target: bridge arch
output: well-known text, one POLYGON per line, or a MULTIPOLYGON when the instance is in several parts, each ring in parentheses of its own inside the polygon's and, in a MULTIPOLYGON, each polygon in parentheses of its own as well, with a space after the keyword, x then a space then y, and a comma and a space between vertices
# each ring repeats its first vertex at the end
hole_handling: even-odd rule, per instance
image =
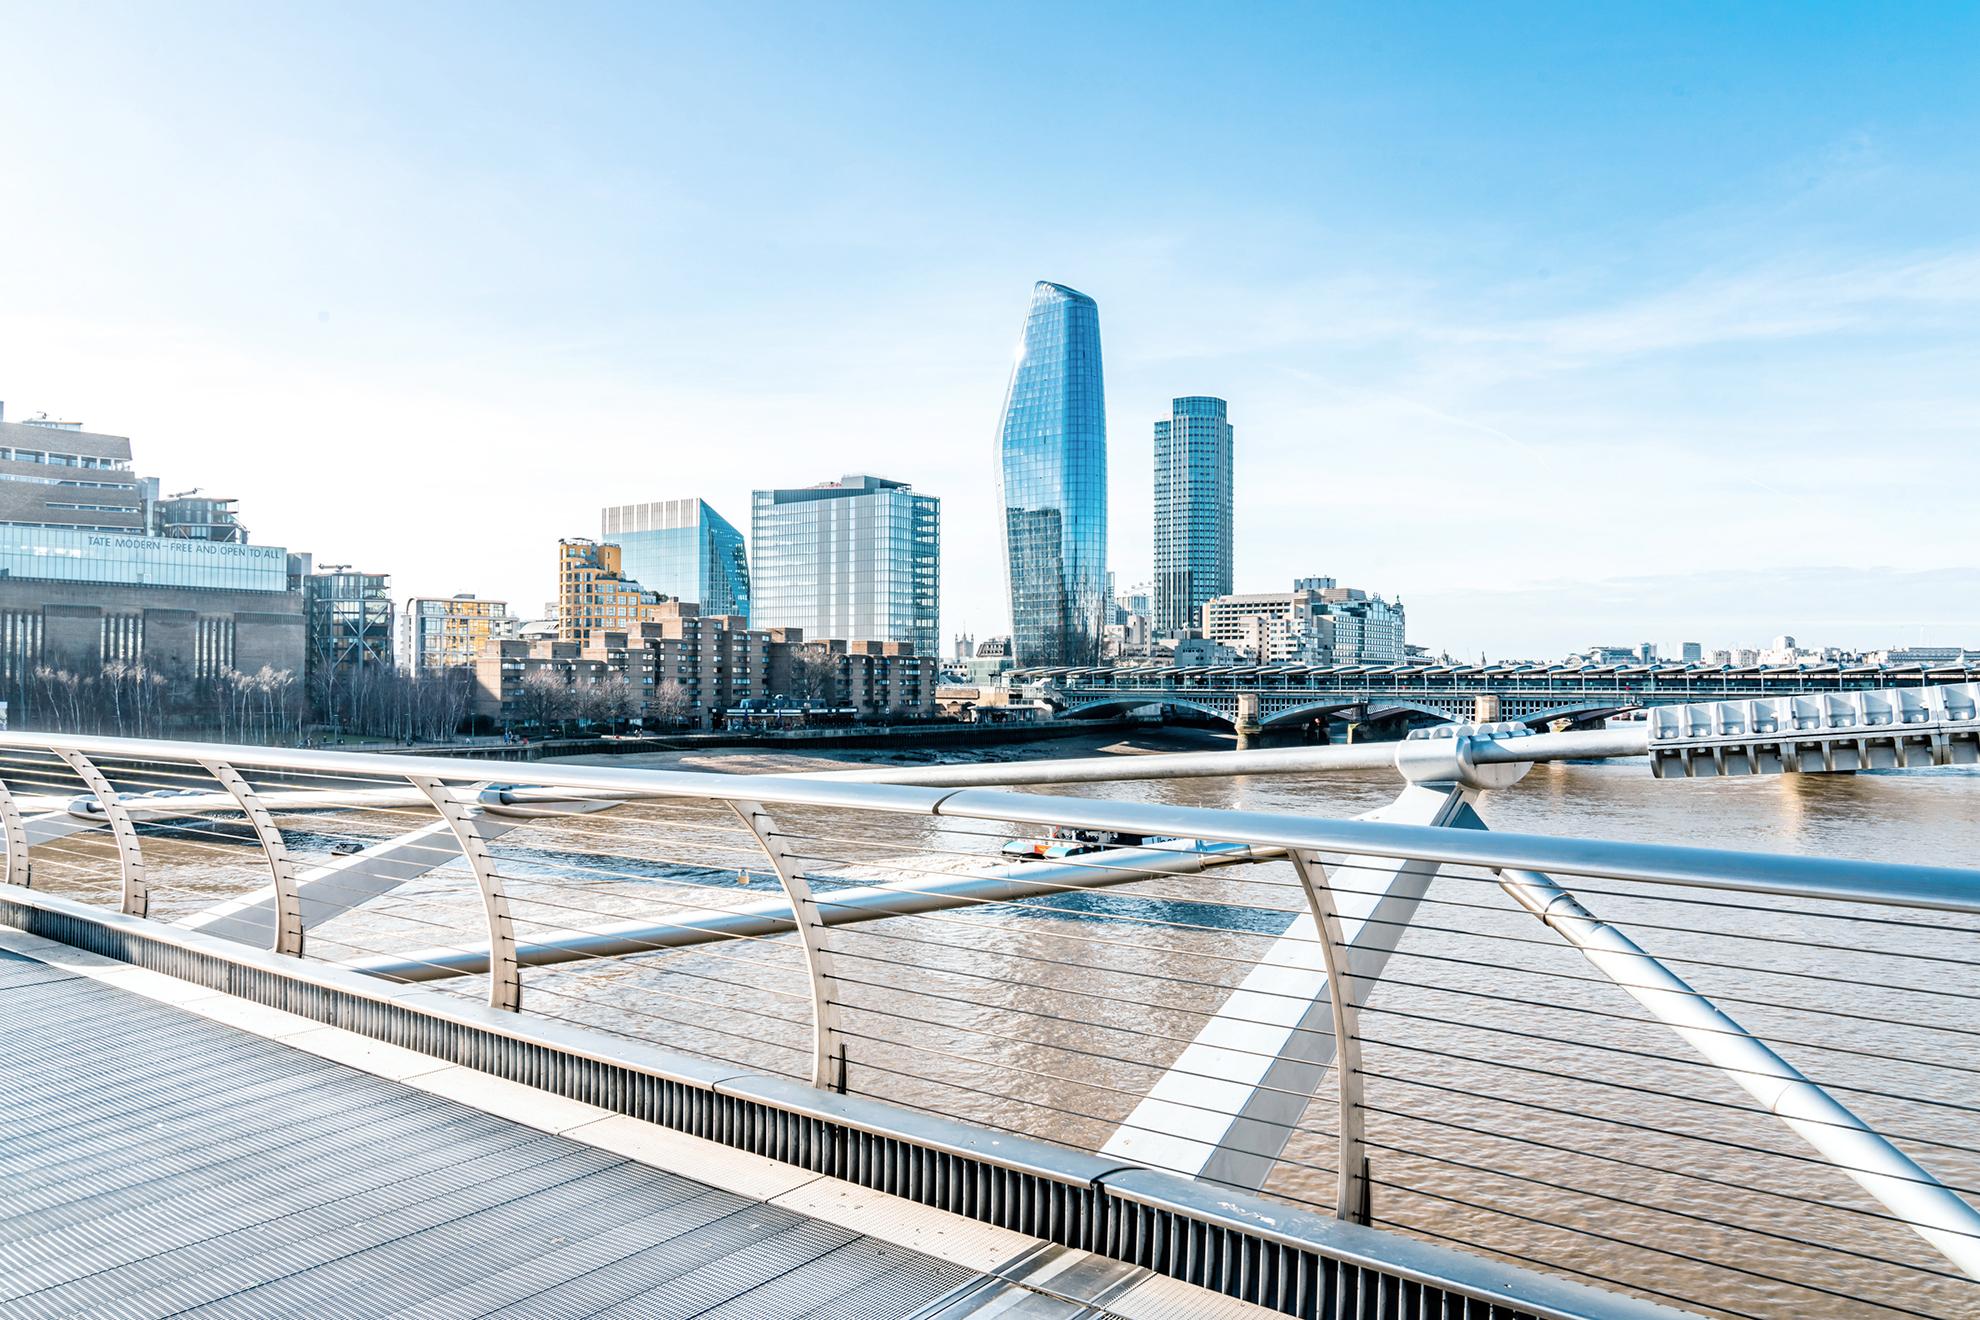
POLYGON ((1307 703, 1276 712, 1261 720, 1260 728, 1271 728, 1306 722, 1318 716, 1335 711, 1352 709, 1364 703, 1358 700, 1326 700, 1307 703))
POLYGON ((1086 702, 1064 709, 1059 717, 1067 719, 1098 718, 1108 715, 1124 714, 1129 711, 1150 706, 1185 709, 1197 712, 1234 727, 1236 722, 1234 713, 1173 695, 1114 698, 1086 702))
POLYGON ((1455 703, 1467 707, 1462 713, 1422 702, 1404 699, 1386 699, 1368 702, 1368 719, 1372 721, 1397 714, 1414 713, 1430 716, 1441 722, 1450 723, 1466 721, 1471 718, 1469 711, 1470 698, 1466 697, 1461 702, 1455 703))

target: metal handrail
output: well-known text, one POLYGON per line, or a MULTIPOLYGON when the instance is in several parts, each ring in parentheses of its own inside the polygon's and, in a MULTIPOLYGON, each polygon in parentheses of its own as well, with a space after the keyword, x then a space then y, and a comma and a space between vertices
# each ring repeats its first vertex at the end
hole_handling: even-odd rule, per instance
MULTIPOLYGON (((323 772, 371 778, 421 776, 454 783, 513 782, 628 798, 746 801, 1176 836, 1308 852, 1395 857, 1493 869, 1557 871, 1585 877, 1807 898, 1980 913, 1980 869, 1921 865, 1501 832, 1460 831, 1373 821, 1303 818, 1277 814, 849 780, 844 775, 733 775, 700 771, 557 765, 100 737, 0 732, 0 748, 40 751, 63 749, 111 759, 198 762, 214 758, 238 766, 323 772)), ((1491 752, 1496 762, 1517 759, 1509 752, 1491 752)), ((1223 773, 1207 758, 1203 774, 1223 773)), ((1242 754, 1202 753, 1205 758, 1242 754)))

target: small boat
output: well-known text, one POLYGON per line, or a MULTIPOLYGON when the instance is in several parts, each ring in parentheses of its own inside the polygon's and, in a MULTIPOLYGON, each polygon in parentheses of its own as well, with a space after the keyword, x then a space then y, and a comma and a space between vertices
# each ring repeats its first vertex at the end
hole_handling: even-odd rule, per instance
POLYGON ((1013 840, 1003 845, 1000 851, 1003 856, 1019 860, 1054 860, 1101 852, 1111 848, 1139 847, 1173 841, 1170 836, 1146 835, 1127 832, 1094 830, 1054 826, 1046 838, 1013 840))

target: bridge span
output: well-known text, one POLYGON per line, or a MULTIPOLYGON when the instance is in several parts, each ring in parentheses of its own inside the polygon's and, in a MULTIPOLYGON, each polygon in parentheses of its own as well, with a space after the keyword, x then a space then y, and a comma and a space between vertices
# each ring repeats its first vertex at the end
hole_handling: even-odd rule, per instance
POLYGON ((1330 666, 1280 664, 1058 668, 1013 671, 1009 681, 1034 692, 1069 718, 1104 718, 1155 705, 1189 711, 1248 729, 1291 728, 1331 718, 1443 721, 1514 720, 1540 727, 1556 721, 1584 724, 1616 714, 1666 706, 1970 683, 1980 678, 1980 667, 1868 666, 1743 667, 1669 664, 1613 666, 1536 665, 1330 666))
POLYGON ((1613 756, 1663 780, 1917 768, 1960 782, 1980 761, 1980 689, 1971 684, 1662 706, 1629 727, 1536 734, 1521 722, 1440 726, 1393 744, 753 775, 0 733, 0 1195, 0 1315, 569 1315, 956 1320, 969 1316, 1640 1320, 1980 1315, 1979 871, 1497 830, 1490 820, 1538 762, 1613 756), (1392 768, 1395 800, 1355 818, 1068 795, 1074 783, 1392 768))

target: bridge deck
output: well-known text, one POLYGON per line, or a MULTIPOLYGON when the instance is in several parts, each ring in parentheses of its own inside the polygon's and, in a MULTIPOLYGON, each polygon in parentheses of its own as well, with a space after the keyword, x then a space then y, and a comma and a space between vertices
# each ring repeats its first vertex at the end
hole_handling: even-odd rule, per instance
MULTIPOLYGON (((1098 1299, 1122 1296, 1144 1283, 1114 1263, 1034 1242, 1001 1267, 973 1268, 928 1254, 780 1204, 779 1188, 725 1189, 312 1053, 76 971, 70 959, 0 951, 0 1317, 91 1315, 531 1316, 944 1317, 979 1315, 1090 1317, 1115 1314, 1098 1299)), ((1152 1294, 1126 1314, 1240 1314, 1234 1302, 1189 1288, 1203 1304, 1152 1294)), ((906 1218, 940 1213, 894 1201, 906 1218)), ((822 1181, 798 1171, 782 1188, 822 1181)), ((886 1220, 869 1205, 865 1226, 886 1220)))

